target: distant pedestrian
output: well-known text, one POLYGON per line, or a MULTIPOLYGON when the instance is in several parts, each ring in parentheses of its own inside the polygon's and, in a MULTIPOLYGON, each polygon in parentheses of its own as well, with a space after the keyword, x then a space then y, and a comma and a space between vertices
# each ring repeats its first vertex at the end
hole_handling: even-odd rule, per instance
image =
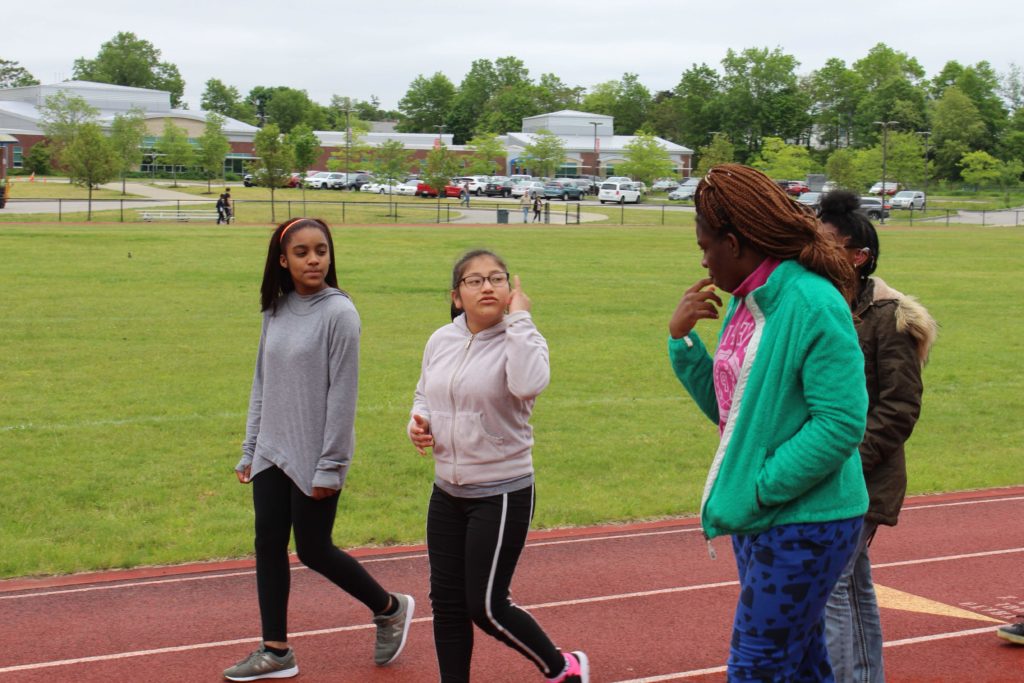
POLYGON ((225 212, 226 218, 225 222, 229 224, 233 217, 233 205, 230 188, 227 188, 224 193, 225 205, 225 212))
POLYGON ((590 666, 584 652, 561 652, 531 614, 510 601, 509 587, 527 537, 535 505, 534 467, 532 458, 533 432, 529 420, 536 400, 550 381, 549 350, 530 313, 531 301, 522 290, 518 276, 510 283, 506 265, 495 253, 479 249, 465 254, 453 266, 451 297, 452 322, 433 332, 426 345, 407 432, 416 450, 423 456, 432 447, 435 468, 426 526, 435 647, 442 683, 467 683, 470 679, 474 625, 526 657, 552 683, 588 683, 590 666))
POLYGON ((219 224, 228 222, 226 204, 226 193, 221 193, 218 198, 216 204, 216 208, 218 216, 216 223, 219 224))
POLYGON ((532 199, 528 191, 524 191, 521 197, 520 202, 523 218, 523 223, 527 223, 532 202, 532 199))
POLYGON ((532 205, 533 207, 533 222, 539 222, 541 217, 541 212, 543 204, 539 192, 534 194, 532 205))
POLYGON ((469 183, 465 182, 462 187, 462 190, 460 204, 464 204, 465 206, 469 207, 470 203, 470 192, 469 183))
POLYGON ((411 596, 386 591, 356 560, 335 546, 331 538, 340 495, 353 455, 361 320, 349 296, 337 288, 333 242, 328 226, 318 219, 300 218, 281 224, 272 234, 261 288, 262 324, 241 459, 235 469, 239 483, 251 484, 255 517, 256 584, 262 625, 261 647, 224 673, 227 680, 240 681, 291 677, 299 673, 288 639, 287 614, 291 571, 287 549, 293 531, 298 559, 362 603, 371 611, 376 628, 375 664, 387 665, 403 650, 416 603, 411 596))
POLYGON ((834 238, 858 275, 858 290, 852 306, 860 347, 863 352, 868 399, 867 426, 859 450, 870 502, 855 553, 833 590, 826 609, 826 640, 836 681, 884 683, 883 638, 878 605, 872 579, 868 549, 880 524, 895 527, 908 485, 904 444, 910 437, 922 408, 922 371, 938 328, 926 309, 912 297, 904 295, 873 275, 879 259, 879 237, 873 224, 859 209, 858 195, 847 191, 832 191, 822 199, 819 215, 824 231, 834 238))

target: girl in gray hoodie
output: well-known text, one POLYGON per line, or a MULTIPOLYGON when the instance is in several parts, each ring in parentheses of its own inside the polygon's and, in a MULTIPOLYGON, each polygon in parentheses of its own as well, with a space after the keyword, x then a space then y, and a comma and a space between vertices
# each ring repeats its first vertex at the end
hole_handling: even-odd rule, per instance
POLYGON ((377 628, 374 662, 384 666, 396 658, 404 646, 415 605, 412 596, 387 592, 355 559, 332 544, 332 533, 338 501, 354 451, 354 425, 357 393, 360 319, 350 298, 338 289, 332 236, 327 225, 318 219, 299 218, 279 225, 271 237, 261 291, 263 320, 241 458, 235 470, 240 483, 253 485, 257 587, 264 645, 223 673, 228 680, 241 681, 297 676, 295 657, 287 641, 287 613, 290 573, 288 545, 293 530, 299 560, 369 607, 377 628))
POLYGON ((550 682, 583 683, 589 680, 589 663, 583 652, 561 653, 531 615, 509 601, 509 585, 526 539, 534 507, 533 437, 529 419, 536 398, 547 385, 550 377, 548 347, 530 317, 530 303, 517 278, 511 284, 505 263, 491 251, 469 251, 454 266, 452 282, 452 323, 439 328, 427 342, 407 434, 421 455, 432 447, 435 463, 435 479, 426 522, 435 645, 442 683, 464 683, 469 681, 474 625, 516 650, 534 664, 550 682))

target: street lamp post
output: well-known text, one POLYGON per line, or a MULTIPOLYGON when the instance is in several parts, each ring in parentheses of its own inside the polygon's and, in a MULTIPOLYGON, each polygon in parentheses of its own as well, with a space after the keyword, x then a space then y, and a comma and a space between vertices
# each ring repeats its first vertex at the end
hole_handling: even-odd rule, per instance
MULTIPOLYGON (((445 126, 442 124, 437 124, 436 127, 438 130, 438 149, 445 158, 445 162, 447 151, 443 149, 443 130, 445 126)), ((437 192, 437 222, 440 223, 440 218, 441 196, 445 191, 443 187, 439 188, 435 188, 437 192)))
POLYGON ((351 137, 350 116, 351 108, 347 105, 344 110, 346 118, 346 144, 345 167, 345 184, 348 185, 351 179, 350 174, 351 137))
POLYGON ((881 202, 880 219, 880 224, 884 225, 885 217, 886 174, 887 134, 889 126, 897 125, 899 121, 875 121, 873 125, 880 125, 883 131, 882 154, 882 174, 880 198, 881 202))
POLYGON ((593 166, 594 172, 594 182, 596 184, 600 175, 599 152, 597 130, 599 123, 592 121, 588 123, 594 127, 594 162, 593 166))
POLYGON ((930 153, 930 141, 931 131, 918 131, 917 135, 924 137, 925 142, 924 165, 924 186, 925 202, 922 208, 923 211, 927 203, 928 193, 929 173, 928 164, 930 153))

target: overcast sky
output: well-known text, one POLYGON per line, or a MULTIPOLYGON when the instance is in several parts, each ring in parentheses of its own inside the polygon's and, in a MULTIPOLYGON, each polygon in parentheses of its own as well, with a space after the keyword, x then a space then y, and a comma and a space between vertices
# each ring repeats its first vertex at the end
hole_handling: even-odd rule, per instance
POLYGON ((950 59, 969 65, 985 59, 1001 74, 1013 63, 1024 65, 1020 34, 1024 26, 1024 4, 1017 0, 890 0, 886 2, 717 0, 544 0, 433 2, 426 0, 281 0, 140 2, 136 0, 53 0, 47 3, 5 2, 0 58, 17 61, 45 84, 69 79, 76 57, 95 57, 101 45, 120 31, 130 31, 162 50, 162 58, 177 65, 186 83, 185 100, 197 109, 206 79, 217 78, 245 94, 254 86, 284 85, 306 90, 312 99, 326 105, 334 93, 365 100, 376 94, 384 108, 395 108, 414 77, 441 71, 458 85, 474 59, 514 55, 522 59, 534 78, 551 71, 569 85, 589 87, 632 71, 652 92, 672 88, 691 64, 704 62, 718 69, 728 48, 777 47, 799 59, 801 75, 820 68, 829 57, 840 57, 850 65, 880 41, 919 60, 930 78, 950 59))

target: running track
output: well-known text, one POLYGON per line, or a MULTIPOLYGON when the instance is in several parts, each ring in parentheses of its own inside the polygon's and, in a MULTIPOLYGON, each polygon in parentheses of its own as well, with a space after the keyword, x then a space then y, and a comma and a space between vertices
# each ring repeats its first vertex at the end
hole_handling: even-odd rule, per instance
MULTIPOLYGON (((718 559, 712 561, 693 518, 642 524, 533 533, 513 585, 515 602, 530 609, 560 647, 588 651, 594 682, 723 681, 731 616, 738 589, 728 539, 715 539, 718 559)), ((255 647, 258 618, 251 561, 0 582, 0 683, 19 681, 219 681, 221 670, 255 647)), ((882 609, 888 681, 1024 682, 1024 649, 995 638, 993 629, 1024 610, 1024 486, 909 499, 898 528, 880 530, 872 552, 882 609)), ((387 588, 413 593, 418 609, 407 648, 393 666, 381 670, 372 665, 372 631, 362 607, 306 568, 294 567, 290 626, 303 681, 417 683, 437 680, 427 596, 427 565, 423 547, 355 550, 387 588)), ((527 683, 541 679, 526 661, 478 632, 474 662, 474 681, 527 683)))

